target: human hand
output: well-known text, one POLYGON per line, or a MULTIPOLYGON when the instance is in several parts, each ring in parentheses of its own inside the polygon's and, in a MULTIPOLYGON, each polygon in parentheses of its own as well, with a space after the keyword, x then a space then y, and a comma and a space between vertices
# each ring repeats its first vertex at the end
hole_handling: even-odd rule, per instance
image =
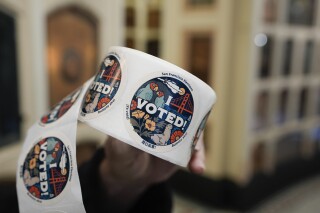
POLYGON ((190 171, 196 174, 202 174, 205 170, 205 148, 204 146, 203 131, 200 135, 200 136, 193 152, 191 158, 189 162, 188 167, 190 171))
MULTIPOLYGON (((143 191, 150 185, 164 181, 173 175, 178 168, 176 165, 147 153, 118 140, 112 137, 109 137, 106 142, 104 147, 105 155, 106 156, 100 167, 100 175, 107 188, 108 193, 113 199, 121 201, 126 200, 128 206, 130 206, 143 191)), ((189 162, 188 167, 191 172, 199 174, 203 173, 205 168, 205 153, 203 141, 203 133, 201 135, 189 162)), ((122 207, 126 207, 125 206, 122 202, 122 207)))
MULTIPOLYGON (((119 180, 131 180, 146 179, 147 183, 155 183, 163 181, 167 179, 177 170, 177 166, 169 162, 149 154, 134 147, 120 141, 112 137, 109 137, 105 144, 106 161, 108 161, 108 173, 119 180)), ((189 170, 194 173, 201 174, 205 171, 205 153, 203 139, 203 134, 201 134, 198 142, 188 165, 189 170)))

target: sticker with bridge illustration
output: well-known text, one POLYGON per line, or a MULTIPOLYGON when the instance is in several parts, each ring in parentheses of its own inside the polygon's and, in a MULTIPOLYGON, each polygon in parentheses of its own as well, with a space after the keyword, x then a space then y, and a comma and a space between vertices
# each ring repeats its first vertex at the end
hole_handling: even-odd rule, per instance
POLYGON ((187 130, 192 120, 194 108, 194 103, 192 94, 188 86, 184 82, 182 78, 179 79, 174 77, 161 76, 161 77, 152 78, 144 83, 137 89, 132 98, 130 104, 128 103, 126 107, 126 118, 128 121, 133 137, 143 145, 153 150, 162 152, 169 151, 175 146, 180 143, 187 134, 187 130))
POLYGON ((43 201, 47 201, 55 198, 59 196, 64 190, 70 180, 71 168, 71 161, 70 152, 62 140, 54 136, 50 136, 41 139, 32 147, 28 153, 22 166, 21 167, 20 176, 23 180, 23 183, 27 190, 28 196, 40 203, 43 201))
POLYGON ((93 118, 97 116, 102 112, 108 109, 115 101, 115 97, 119 90, 122 78, 122 72, 120 62, 120 57, 114 53, 115 54, 109 54, 104 60, 101 64, 100 70, 96 75, 93 82, 89 87, 85 95, 81 108, 81 113, 80 113, 83 118, 93 118))
POLYGON ((42 126, 56 122, 57 120, 67 113, 70 108, 75 104, 82 90, 82 87, 78 89, 70 94, 52 108, 52 110, 48 113, 41 117, 40 124, 42 126))

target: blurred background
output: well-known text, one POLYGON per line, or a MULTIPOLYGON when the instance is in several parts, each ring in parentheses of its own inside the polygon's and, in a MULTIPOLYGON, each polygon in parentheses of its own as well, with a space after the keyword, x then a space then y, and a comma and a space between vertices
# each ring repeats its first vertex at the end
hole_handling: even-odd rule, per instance
MULTIPOLYGON (((175 212, 236 212, 240 211, 315 212, 319 209, 320 181, 319 173, 320 153, 320 19, 320 5, 317 0, 183 0, 177 1, 161 0, 0 0, 0 188, 0 203, 7 208, 12 204, 7 202, 7 198, 15 195, 15 174, 18 155, 28 128, 54 105, 94 74, 110 46, 121 45, 144 51, 169 61, 191 72, 212 86, 217 93, 218 101, 208 120, 205 135, 207 166, 205 174, 199 177, 181 169, 170 181, 175 193, 175 212), (300 207, 309 205, 309 211, 300 207), (308 197, 308 201, 300 195, 308 197)), ((77 156, 79 165, 90 158, 96 149, 105 139, 104 135, 79 123, 77 156)))

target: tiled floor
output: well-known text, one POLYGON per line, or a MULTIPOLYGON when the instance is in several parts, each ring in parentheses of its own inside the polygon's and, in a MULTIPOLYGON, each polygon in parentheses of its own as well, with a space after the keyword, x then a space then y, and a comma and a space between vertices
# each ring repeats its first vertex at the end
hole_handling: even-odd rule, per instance
POLYGON ((315 213, 320 212, 320 176, 316 176, 298 184, 278 194, 269 200, 264 203, 253 212, 266 213, 270 212, 293 213, 315 213))
MULTIPOLYGON (((273 212, 278 213, 315 213, 320 212, 320 175, 315 177, 314 177, 297 184, 279 193, 263 203, 253 210, 249 213, 269 213, 273 212)), ((173 213, 236 213, 236 211, 229 211, 220 209, 216 209, 200 205, 182 197, 175 194, 174 201, 174 209, 173 213)))
POLYGON ((210 207, 205 206, 195 203, 191 200, 185 198, 178 195, 175 195, 174 198, 174 208, 173 213, 236 213, 235 211, 231 211, 219 209, 215 209, 210 207))

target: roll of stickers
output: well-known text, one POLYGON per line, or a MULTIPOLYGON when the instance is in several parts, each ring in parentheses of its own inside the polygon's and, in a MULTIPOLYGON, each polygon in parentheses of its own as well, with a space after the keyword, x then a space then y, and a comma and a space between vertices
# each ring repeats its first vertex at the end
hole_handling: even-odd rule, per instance
POLYGON ((188 72, 168 62, 139 51, 122 47, 111 47, 108 53, 95 77, 89 80, 80 88, 68 96, 55 106, 50 113, 45 115, 29 129, 25 142, 19 158, 17 172, 17 188, 20 212, 86 212, 83 205, 76 161, 76 141, 77 121, 79 120, 100 131, 146 152, 163 159, 184 167, 188 164, 193 149, 204 127, 211 109, 216 100, 216 96, 213 90, 205 83, 188 72))
POLYGON ((92 80, 92 78, 80 88, 65 98, 54 107, 51 112, 45 115, 29 129, 18 160, 18 164, 16 180, 20 213, 21 212, 85 212, 82 200, 81 191, 76 162, 76 136, 78 115, 83 96, 85 92, 92 80))

